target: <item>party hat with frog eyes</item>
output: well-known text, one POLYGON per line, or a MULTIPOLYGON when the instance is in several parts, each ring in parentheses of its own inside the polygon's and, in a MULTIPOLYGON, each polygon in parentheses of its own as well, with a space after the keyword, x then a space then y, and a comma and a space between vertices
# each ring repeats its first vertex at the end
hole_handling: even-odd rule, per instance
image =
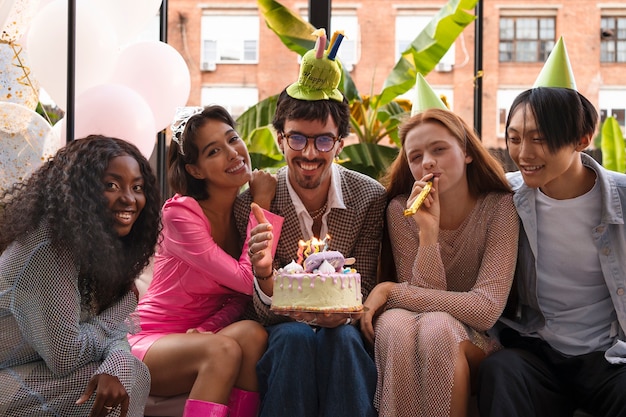
POLYGON ((576 90, 576 85, 572 69, 563 38, 561 37, 555 45, 551 52, 535 82, 532 88, 543 87, 549 87, 564 88, 576 90))
POLYGON ((338 87, 341 77, 341 67, 339 61, 335 58, 344 36, 341 31, 335 31, 330 42, 328 49, 325 49, 327 40, 325 29, 321 28, 312 33, 318 37, 314 49, 308 51, 302 58, 298 81, 287 87, 287 94, 292 97, 297 99, 309 101, 320 100, 328 100, 343 101, 343 96, 338 87))
POLYGON ((449 110, 448 108, 442 100, 433 90, 421 73, 418 72, 415 85, 416 91, 415 99, 412 105, 411 116, 431 108, 439 108, 449 110))

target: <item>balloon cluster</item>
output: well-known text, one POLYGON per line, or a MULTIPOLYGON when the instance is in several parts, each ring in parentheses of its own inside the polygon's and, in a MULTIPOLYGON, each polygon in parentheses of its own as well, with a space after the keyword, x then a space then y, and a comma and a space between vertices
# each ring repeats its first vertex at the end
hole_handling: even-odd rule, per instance
MULTIPOLYGON (((177 107, 186 105, 191 87, 190 74, 186 63, 178 51, 166 43, 157 41, 135 41, 148 24, 156 18, 162 0, 76 0, 75 58, 74 137, 79 138, 92 134, 103 134, 124 139, 135 144, 148 159, 155 145, 157 133, 169 125, 177 107)), ((42 87, 60 110, 65 111, 67 104, 67 84, 68 0, 3 0, 0 4, 0 106, 0 190, 30 174, 48 157, 54 154, 66 141, 65 117, 52 126, 35 111, 39 100, 39 92, 42 87)))

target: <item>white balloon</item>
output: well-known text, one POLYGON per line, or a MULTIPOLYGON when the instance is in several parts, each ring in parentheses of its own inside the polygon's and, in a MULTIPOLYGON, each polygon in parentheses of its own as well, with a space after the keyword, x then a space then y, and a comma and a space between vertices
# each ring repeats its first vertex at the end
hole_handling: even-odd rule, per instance
POLYGON ((3 29, 6 24, 8 20, 16 0, 2 0, 0 3, 0 29, 3 29))
POLYGON ((52 156, 54 156, 59 149, 63 147, 66 143, 66 137, 62 135, 63 122, 64 118, 56 122, 44 139, 42 154, 43 156, 43 160, 45 160, 52 156))
POLYGON ((176 49, 166 43, 157 41, 143 41, 128 45, 120 52, 111 81, 128 86, 136 91, 144 98, 151 108, 154 116, 156 128, 160 130, 170 125, 177 107, 185 106, 189 97, 191 86, 191 81, 188 67, 184 59, 176 49))
MULTIPOLYGON (((26 38, 26 46, 32 71, 42 86, 54 101, 58 107, 65 110, 67 101, 67 31, 68 4, 66 0, 54 0, 41 9, 33 19, 26 38)), ((79 0, 76 7, 75 88, 75 96, 89 88, 104 82, 111 76, 117 55, 117 36, 111 29, 111 24, 95 4, 89 0, 79 0)))
POLYGON ((24 35, 39 7, 40 0, 3 0, 0 6, 0 27, 3 31, 0 35, 0 40, 6 42, 13 42, 18 40, 24 35), (3 21, 4 10, 10 8, 4 20, 3 21))
POLYGON ((97 5, 103 12, 104 16, 111 22, 116 33, 120 45, 124 44, 130 41, 145 29, 148 24, 157 14, 161 6, 162 0, 93 0, 93 3, 97 5))
POLYGON ((48 122, 37 113, 19 104, 8 102, 0 102, 0 189, 7 189, 12 185, 25 179, 41 165, 44 159, 43 152, 44 140, 52 128, 48 122))
POLYGON ((0 101, 11 102, 23 105, 32 110, 36 109, 39 99, 38 93, 39 89, 38 83, 31 71, 28 64, 28 59, 24 50, 20 45, 13 43, 4 43, 0 42, 0 75, 0 101))

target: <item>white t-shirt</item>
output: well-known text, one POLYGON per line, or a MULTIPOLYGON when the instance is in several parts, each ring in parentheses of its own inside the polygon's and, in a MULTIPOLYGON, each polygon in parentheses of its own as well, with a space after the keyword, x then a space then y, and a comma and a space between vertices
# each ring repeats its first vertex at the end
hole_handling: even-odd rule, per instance
POLYGON ((600 190, 597 183, 588 193, 572 199, 555 200, 536 190, 536 206, 538 231, 537 266, 537 289, 539 305, 546 320, 545 327, 537 333, 555 349, 566 355, 580 355, 595 351, 608 349, 612 345, 615 335, 615 328, 616 317, 608 289, 604 281, 592 231, 600 222, 600 190))

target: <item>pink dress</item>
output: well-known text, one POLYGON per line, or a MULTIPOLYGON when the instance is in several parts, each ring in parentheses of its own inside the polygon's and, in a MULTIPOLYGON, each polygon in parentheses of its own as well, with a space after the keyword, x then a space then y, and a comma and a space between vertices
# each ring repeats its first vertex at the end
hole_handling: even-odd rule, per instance
MULTIPOLYGON (((127 335, 133 354, 141 360, 153 342, 165 335, 175 333, 184 333, 192 327, 202 331, 217 331, 236 321, 242 314, 251 297, 253 289, 253 276, 246 239, 239 259, 235 259, 221 249, 211 236, 211 226, 197 201, 191 197, 176 194, 164 204, 162 217, 163 225, 161 241, 155 257, 153 278, 146 293, 140 300, 136 311, 139 316, 141 329, 139 333, 127 335)), ((276 245, 282 224, 283 218, 265 210, 265 216, 272 225, 276 245)), ((251 214, 247 234, 257 222, 251 214)))

